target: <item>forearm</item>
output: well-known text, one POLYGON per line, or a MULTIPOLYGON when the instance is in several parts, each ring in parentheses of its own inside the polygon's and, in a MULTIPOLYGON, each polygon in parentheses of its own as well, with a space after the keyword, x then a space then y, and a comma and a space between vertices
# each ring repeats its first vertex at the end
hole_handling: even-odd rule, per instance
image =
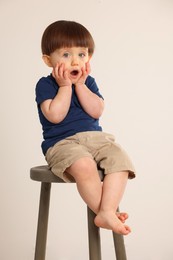
POLYGON ((60 87, 58 93, 55 97, 54 99, 44 101, 41 105, 41 109, 44 115, 50 122, 54 123, 58 123, 62 121, 66 116, 69 110, 70 105, 71 101, 72 89, 71 87, 60 87))
POLYGON ((104 103, 103 99, 98 96, 94 93, 88 89, 88 87, 84 84, 82 85, 77 85, 75 86, 75 90, 81 105, 85 111, 86 112, 92 117, 96 119, 98 119, 102 114, 104 107, 104 103))

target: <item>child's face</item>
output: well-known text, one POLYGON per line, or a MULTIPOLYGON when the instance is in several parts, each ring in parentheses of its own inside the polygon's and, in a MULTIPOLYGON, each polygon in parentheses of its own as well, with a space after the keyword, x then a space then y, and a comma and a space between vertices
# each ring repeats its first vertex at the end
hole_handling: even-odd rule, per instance
POLYGON ((52 54, 51 52, 50 56, 44 55, 43 57, 44 61, 46 57, 47 62, 46 63, 47 65, 54 68, 58 65, 64 64, 64 70, 68 70, 69 74, 69 78, 71 79, 72 83, 75 83, 78 79, 80 75, 81 69, 81 68, 85 68, 87 62, 89 61, 90 57, 88 53, 88 48, 82 47, 72 47, 68 48, 62 48, 55 50, 52 54))

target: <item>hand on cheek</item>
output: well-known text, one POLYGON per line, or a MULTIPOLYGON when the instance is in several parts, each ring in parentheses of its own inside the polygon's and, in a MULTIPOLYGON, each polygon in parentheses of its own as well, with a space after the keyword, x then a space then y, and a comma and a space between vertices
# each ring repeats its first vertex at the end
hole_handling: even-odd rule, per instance
POLYGON ((72 83, 68 75, 68 70, 65 69, 65 67, 63 63, 61 64, 57 63, 55 67, 53 69, 52 74, 59 86, 60 87, 71 86, 72 84, 72 83))
POLYGON ((76 85, 81 85, 85 84, 86 79, 90 72, 91 71, 89 62, 88 61, 85 65, 85 67, 82 67, 81 70, 81 74, 77 82, 76 81, 76 85))

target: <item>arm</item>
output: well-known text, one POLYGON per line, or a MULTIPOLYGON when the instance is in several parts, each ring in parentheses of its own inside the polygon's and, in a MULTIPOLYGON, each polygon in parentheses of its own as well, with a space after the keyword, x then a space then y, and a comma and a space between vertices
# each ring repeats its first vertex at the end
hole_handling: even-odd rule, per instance
POLYGON ((60 87, 58 92, 54 99, 50 99, 46 100, 41 104, 41 108, 42 112, 46 118, 46 119, 55 124, 61 122, 66 116, 68 112, 70 105, 71 101, 71 97, 72 89, 69 87, 60 87))
POLYGON ((62 66, 58 67, 58 64, 53 71, 52 73, 54 77, 59 85, 59 89, 57 94, 54 99, 48 99, 41 103, 41 108, 42 112, 46 118, 46 119, 55 124, 61 122, 66 116, 69 110, 70 105, 71 101, 72 91, 71 82, 68 77, 66 71, 64 71, 62 66))
POLYGON ((98 96, 89 89, 85 84, 86 77, 87 77, 90 71, 90 67, 88 62, 86 65, 86 70, 84 69, 82 69, 82 75, 78 81, 75 85, 75 90, 79 100, 84 110, 92 117, 96 119, 98 119, 102 114, 104 107, 104 103, 103 99, 98 96))
POLYGON ((96 94, 89 90, 85 84, 79 86, 79 85, 75 87, 76 93, 80 102, 81 105, 86 112, 92 117, 96 119, 98 119, 102 114, 104 107, 104 103, 103 99, 96 95, 96 94))

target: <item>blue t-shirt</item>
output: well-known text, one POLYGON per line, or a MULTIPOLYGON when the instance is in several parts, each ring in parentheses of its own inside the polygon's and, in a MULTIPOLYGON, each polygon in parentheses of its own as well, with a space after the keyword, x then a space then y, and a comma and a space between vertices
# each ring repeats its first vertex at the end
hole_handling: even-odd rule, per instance
MULTIPOLYGON (((52 123, 45 118, 40 108, 40 104, 44 101, 48 99, 54 99, 58 92, 59 87, 52 75, 46 77, 42 77, 38 82, 36 86, 36 99, 38 110, 40 121, 42 125, 44 142, 43 140, 42 145, 42 150, 45 155, 46 151, 56 143, 61 140, 73 135, 79 132, 90 131, 102 131, 102 129, 99 125, 99 120, 93 118, 85 112, 80 104, 74 89, 74 87, 72 84, 72 95, 70 107, 68 112, 65 118, 61 122, 56 124, 52 123)), ((85 83, 88 88, 94 93, 98 95, 98 96, 102 98, 94 78, 88 76, 85 83)))

